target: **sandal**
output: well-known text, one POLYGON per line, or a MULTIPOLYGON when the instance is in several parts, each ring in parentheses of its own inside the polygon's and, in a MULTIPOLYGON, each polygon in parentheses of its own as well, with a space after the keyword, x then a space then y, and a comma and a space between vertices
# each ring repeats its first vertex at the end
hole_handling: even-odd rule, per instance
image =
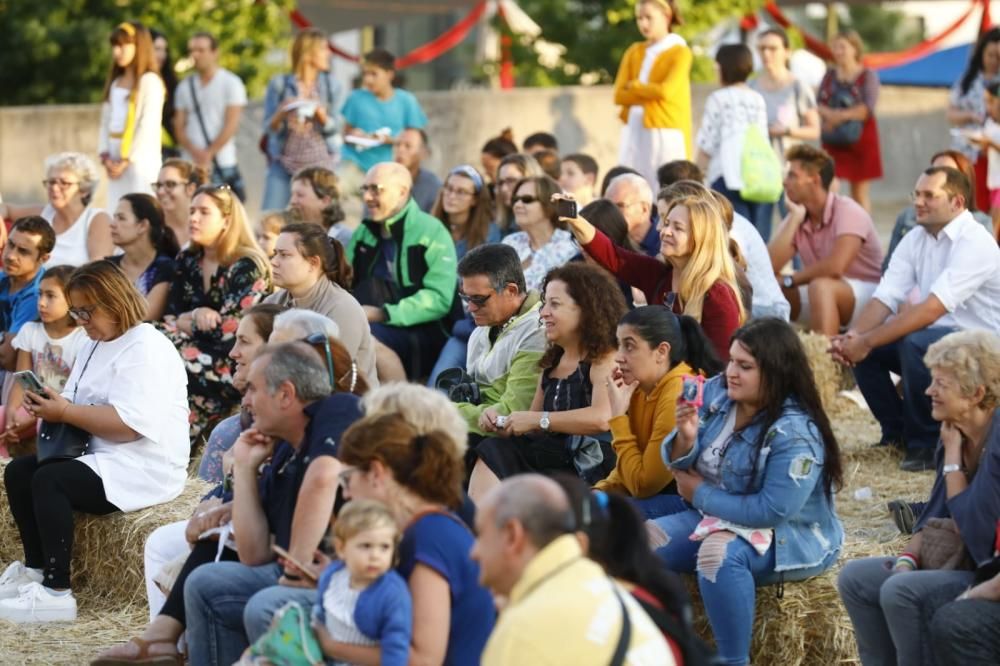
POLYGON ((99 657, 90 662, 91 666, 122 666, 136 664, 163 666, 184 666, 185 662, 181 653, 149 655, 149 648, 155 644, 170 644, 176 646, 177 639, 144 640, 138 637, 132 637, 128 642, 136 645, 139 649, 137 654, 133 656, 107 657, 99 657))

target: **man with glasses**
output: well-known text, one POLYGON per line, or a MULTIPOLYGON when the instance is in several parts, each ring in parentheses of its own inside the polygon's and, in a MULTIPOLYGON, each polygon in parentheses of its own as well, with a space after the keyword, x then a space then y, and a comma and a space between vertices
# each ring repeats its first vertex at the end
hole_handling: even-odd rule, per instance
POLYGON ((471 437, 480 437, 501 430, 504 416, 529 408, 537 387, 540 370, 538 364, 547 345, 539 318, 540 297, 537 291, 527 291, 519 257, 512 247, 502 244, 487 244, 471 249, 459 263, 460 295, 477 327, 469 337, 466 368, 468 373, 478 386, 480 398, 479 403, 458 402, 459 410, 468 423, 471 437))
POLYGON ((953 331, 971 329, 1000 330, 1000 250, 990 233, 975 221, 965 205, 971 195, 971 184, 965 175, 951 167, 929 167, 918 179, 913 197, 918 226, 903 237, 891 259, 884 277, 849 331, 833 338, 831 352, 835 360, 853 367, 857 383, 882 430, 881 445, 906 446, 907 454, 900 467, 905 471, 919 471, 933 468, 933 455, 939 436, 940 424, 932 418, 930 400, 925 394, 932 377, 922 361, 929 345, 953 331), (897 392, 889 373, 902 376, 902 398, 897 392))
POLYGON ((456 257, 454 243, 448 230, 439 220, 423 212, 411 196, 412 178, 405 166, 392 162, 376 164, 368 172, 360 192, 369 213, 354 233, 347 251, 354 273, 354 295, 365 309, 373 335, 377 338, 376 362, 379 381, 417 380, 428 375, 447 338, 453 318, 461 315, 456 298, 456 257))
POLYGON ((24 323, 33 321, 38 317, 37 308, 40 282, 44 274, 43 264, 47 261, 55 245, 55 232, 46 220, 37 216, 19 218, 12 228, 6 244, 3 249, 3 273, 0 277, 0 365, 7 370, 15 370, 16 353, 11 343, 24 323))
POLYGON ((843 326, 849 326, 871 297, 880 279, 883 254, 879 238, 870 214, 853 199, 829 191, 834 175, 834 161, 825 151, 802 143, 786 152, 787 167, 784 184, 789 211, 768 244, 773 271, 778 275, 783 294, 791 307, 791 318, 808 326, 810 330, 829 336, 836 335, 843 326), (780 277, 783 269, 796 254, 801 258, 802 269, 780 277))
POLYGON ((653 195, 650 185, 641 175, 626 173, 614 178, 609 184, 603 197, 618 207, 626 221, 629 237, 638 249, 648 256, 657 257, 660 252, 661 242, 655 222, 655 214, 653 195))
POLYGON ((188 40, 188 52, 194 64, 195 71, 177 86, 175 103, 174 128, 178 142, 192 162, 203 167, 212 174, 212 181, 228 183, 243 201, 246 195, 238 165, 236 146, 234 139, 247 98, 245 86, 238 76, 218 64, 219 57, 218 44, 213 34, 198 31, 188 40))
POLYGON ((393 160, 408 169, 413 180, 412 195, 424 212, 430 213, 442 184, 441 180, 432 172, 422 167, 422 162, 430 155, 430 149, 426 132, 420 128, 408 128, 403 130, 395 140, 393 151, 393 160))

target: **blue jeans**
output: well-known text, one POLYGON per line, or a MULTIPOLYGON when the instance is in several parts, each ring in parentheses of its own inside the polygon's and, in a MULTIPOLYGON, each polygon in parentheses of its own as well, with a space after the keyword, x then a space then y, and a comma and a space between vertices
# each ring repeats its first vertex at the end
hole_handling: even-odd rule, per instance
POLYGON ((446 369, 458 367, 465 369, 467 360, 467 351, 468 345, 467 341, 454 336, 450 336, 441 351, 428 379, 427 387, 435 388, 438 375, 446 369))
POLYGON ((268 166, 265 179, 265 185, 262 206, 262 211, 282 210, 286 208, 290 199, 291 176, 279 162, 273 161, 268 166))
POLYGON ((659 494, 644 498, 639 498, 629 497, 630 502, 641 512, 646 519, 653 519, 692 509, 690 505, 686 503, 682 497, 676 494, 659 494))
POLYGON ((194 570, 185 583, 184 592, 190 666, 228 666, 239 660, 242 653, 249 645, 244 627, 244 610, 251 598, 259 591, 276 585, 282 569, 276 562, 254 567, 234 562, 220 562, 203 565, 194 570))
POLYGON ((925 392, 931 381, 930 373, 923 360, 929 346, 955 329, 947 327, 930 327, 909 334, 899 340, 872 350, 868 356, 854 368, 854 374, 859 388, 882 429, 882 442, 904 442, 909 449, 936 448, 941 425, 932 418, 930 401, 925 392), (902 377, 902 399, 898 394, 890 377, 890 371, 902 377))
POLYGON ((726 187, 724 179, 720 177, 710 187, 721 193, 732 203, 735 213, 739 214, 748 219, 758 231, 766 243, 769 239, 771 231, 774 205, 773 203, 759 203, 749 202, 742 199, 738 191, 731 190, 726 187))
POLYGON ((243 614, 243 621, 246 634, 250 645, 258 640, 269 628, 274 614, 288 603, 294 601, 300 604, 307 612, 311 613, 313 605, 317 602, 317 590, 313 588, 292 587, 281 585, 275 585, 261 590, 252 596, 246 604, 243 614))
POLYGON ((689 537, 703 517, 698 510, 688 510, 683 512, 660 518, 654 521, 669 536, 669 542, 656 550, 670 570, 681 573, 696 573, 700 592, 714 635, 721 663, 741 666, 748 663, 755 612, 756 588, 781 582, 800 581, 820 574, 836 562, 839 552, 831 552, 818 566, 775 573, 775 549, 774 545, 762 556, 747 541, 737 537, 725 544, 721 559, 711 563, 712 555, 698 554, 701 548, 714 546, 711 535, 706 541, 691 541, 689 537))
POLYGON ((931 635, 932 619, 939 608, 952 601, 971 583, 974 573, 970 571, 938 570, 921 570, 910 572, 892 573, 895 557, 871 557, 848 562, 840 572, 837 582, 838 591, 852 622, 860 658, 864 666, 894 666, 898 664, 934 664, 931 635))

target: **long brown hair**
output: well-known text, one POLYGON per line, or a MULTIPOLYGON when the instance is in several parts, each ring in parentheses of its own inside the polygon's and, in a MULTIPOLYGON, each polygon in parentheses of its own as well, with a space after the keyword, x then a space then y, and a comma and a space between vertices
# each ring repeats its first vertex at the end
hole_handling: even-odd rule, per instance
POLYGON ((458 177, 466 180, 473 185, 473 204, 469 212, 469 218, 466 225, 463 239, 466 243, 467 251, 486 242, 492 215, 492 198, 489 188, 485 186, 485 181, 480 173, 468 164, 464 168, 473 170, 479 177, 478 183, 472 178, 461 170, 454 170, 447 176, 443 185, 439 190, 432 209, 432 216, 441 221, 448 228, 450 224, 447 214, 443 208, 444 191, 453 177, 458 177))
POLYGON ((291 223, 282 228, 279 234, 294 234, 296 246, 302 256, 307 259, 317 256, 320 260, 320 267, 326 278, 345 289, 350 290, 353 279, 353 268, 347 259, 345 249, 339 241, 329 236, 320 226, 310 223, 291 223))
MULTIPOLYGON (((159 66, 156 58, 151 35, 148 29, 141 23, 134 21, 128 21, 120 24, 112 31, 109 37, 109 43, 113 46, 127 44, 134 44, 136 48, 135 55, 128 67, 134 74, 135 78, 134 87, 138 87, 140 78, 149 71, 159 75, 159 66)), ((114 81, 125 73, 126 69, 119 66, 112 60, 104 88, 103 99, 108 101, 111 87, 114 81)))

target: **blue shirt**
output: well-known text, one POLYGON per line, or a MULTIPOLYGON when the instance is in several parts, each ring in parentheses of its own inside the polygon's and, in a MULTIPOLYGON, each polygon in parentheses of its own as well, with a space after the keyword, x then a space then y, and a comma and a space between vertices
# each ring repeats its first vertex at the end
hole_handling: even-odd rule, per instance
MULTIPOLYGON (((352 127, 371 133, 385 127, 390 129, 391 135, 395 137, 403 130, 409 128, 422 128, 427 124, 427 119, 417 100, 410 92, 396 88, 388 100, 381 101, 370 91, 358 88, 349 95, 342 110, 342 114, 346 123, 352 127)), ((342 152, 342 158, 355 163, 365 172, 376 164, 393 160, 392 146, 388 144, 361 150, 353 144, 345 142, 342 152)))
POLYGON ((300 488, 308 465, 319 456, 336 456, 341 435, 361 415, 358 396, 345 393, 338 393, 305 406, 304 411, 310 417, 301 447, 297 450, 288 442, 282 441, 277 444, 273 455, 259 479, 259 493, 270 531, 274 536, 276 545, 288 549, 293 518, 300 488))
MULTIPOLYGON (((500 242, 503 236, 500 229, 495 223, 491 222, 488 227, 487 235, 484 244, 491 244, 500 242)), ((463 238, 455 242, 456 254, 457 259, 461 260, 468 251, 467 241, 463 238)))
POLYGON ((23 324, 35 320, 38 316, 38 307, 39 285, 44 273, 44 269, 40 268, 32 281, 13 294, 10 291, 10 278, 6 275, 0 275, 0 330, 4 331, 11 335, 18 333, 23 324))
POLYGON ((490 593, 479 585, 479 567, 469 556, 474 540, 472 532, 454 514, 429 513, 420 518, 405 530, 399 547, 400 559, 397 571, 408 580, 417 564, 423 564, 438 573, 449 585, 451 604, 449 638, 444 664, 456 666, 479 663, 481 654, 494 625, 496 614, 490 593))
POLYGON ((645 254, 652 257, 656 257, 660 254, 661 242, 660 235, 657 226, 656 210, 654 206, 654 218, 650 228, 640 244, 640 250, 645 254))

